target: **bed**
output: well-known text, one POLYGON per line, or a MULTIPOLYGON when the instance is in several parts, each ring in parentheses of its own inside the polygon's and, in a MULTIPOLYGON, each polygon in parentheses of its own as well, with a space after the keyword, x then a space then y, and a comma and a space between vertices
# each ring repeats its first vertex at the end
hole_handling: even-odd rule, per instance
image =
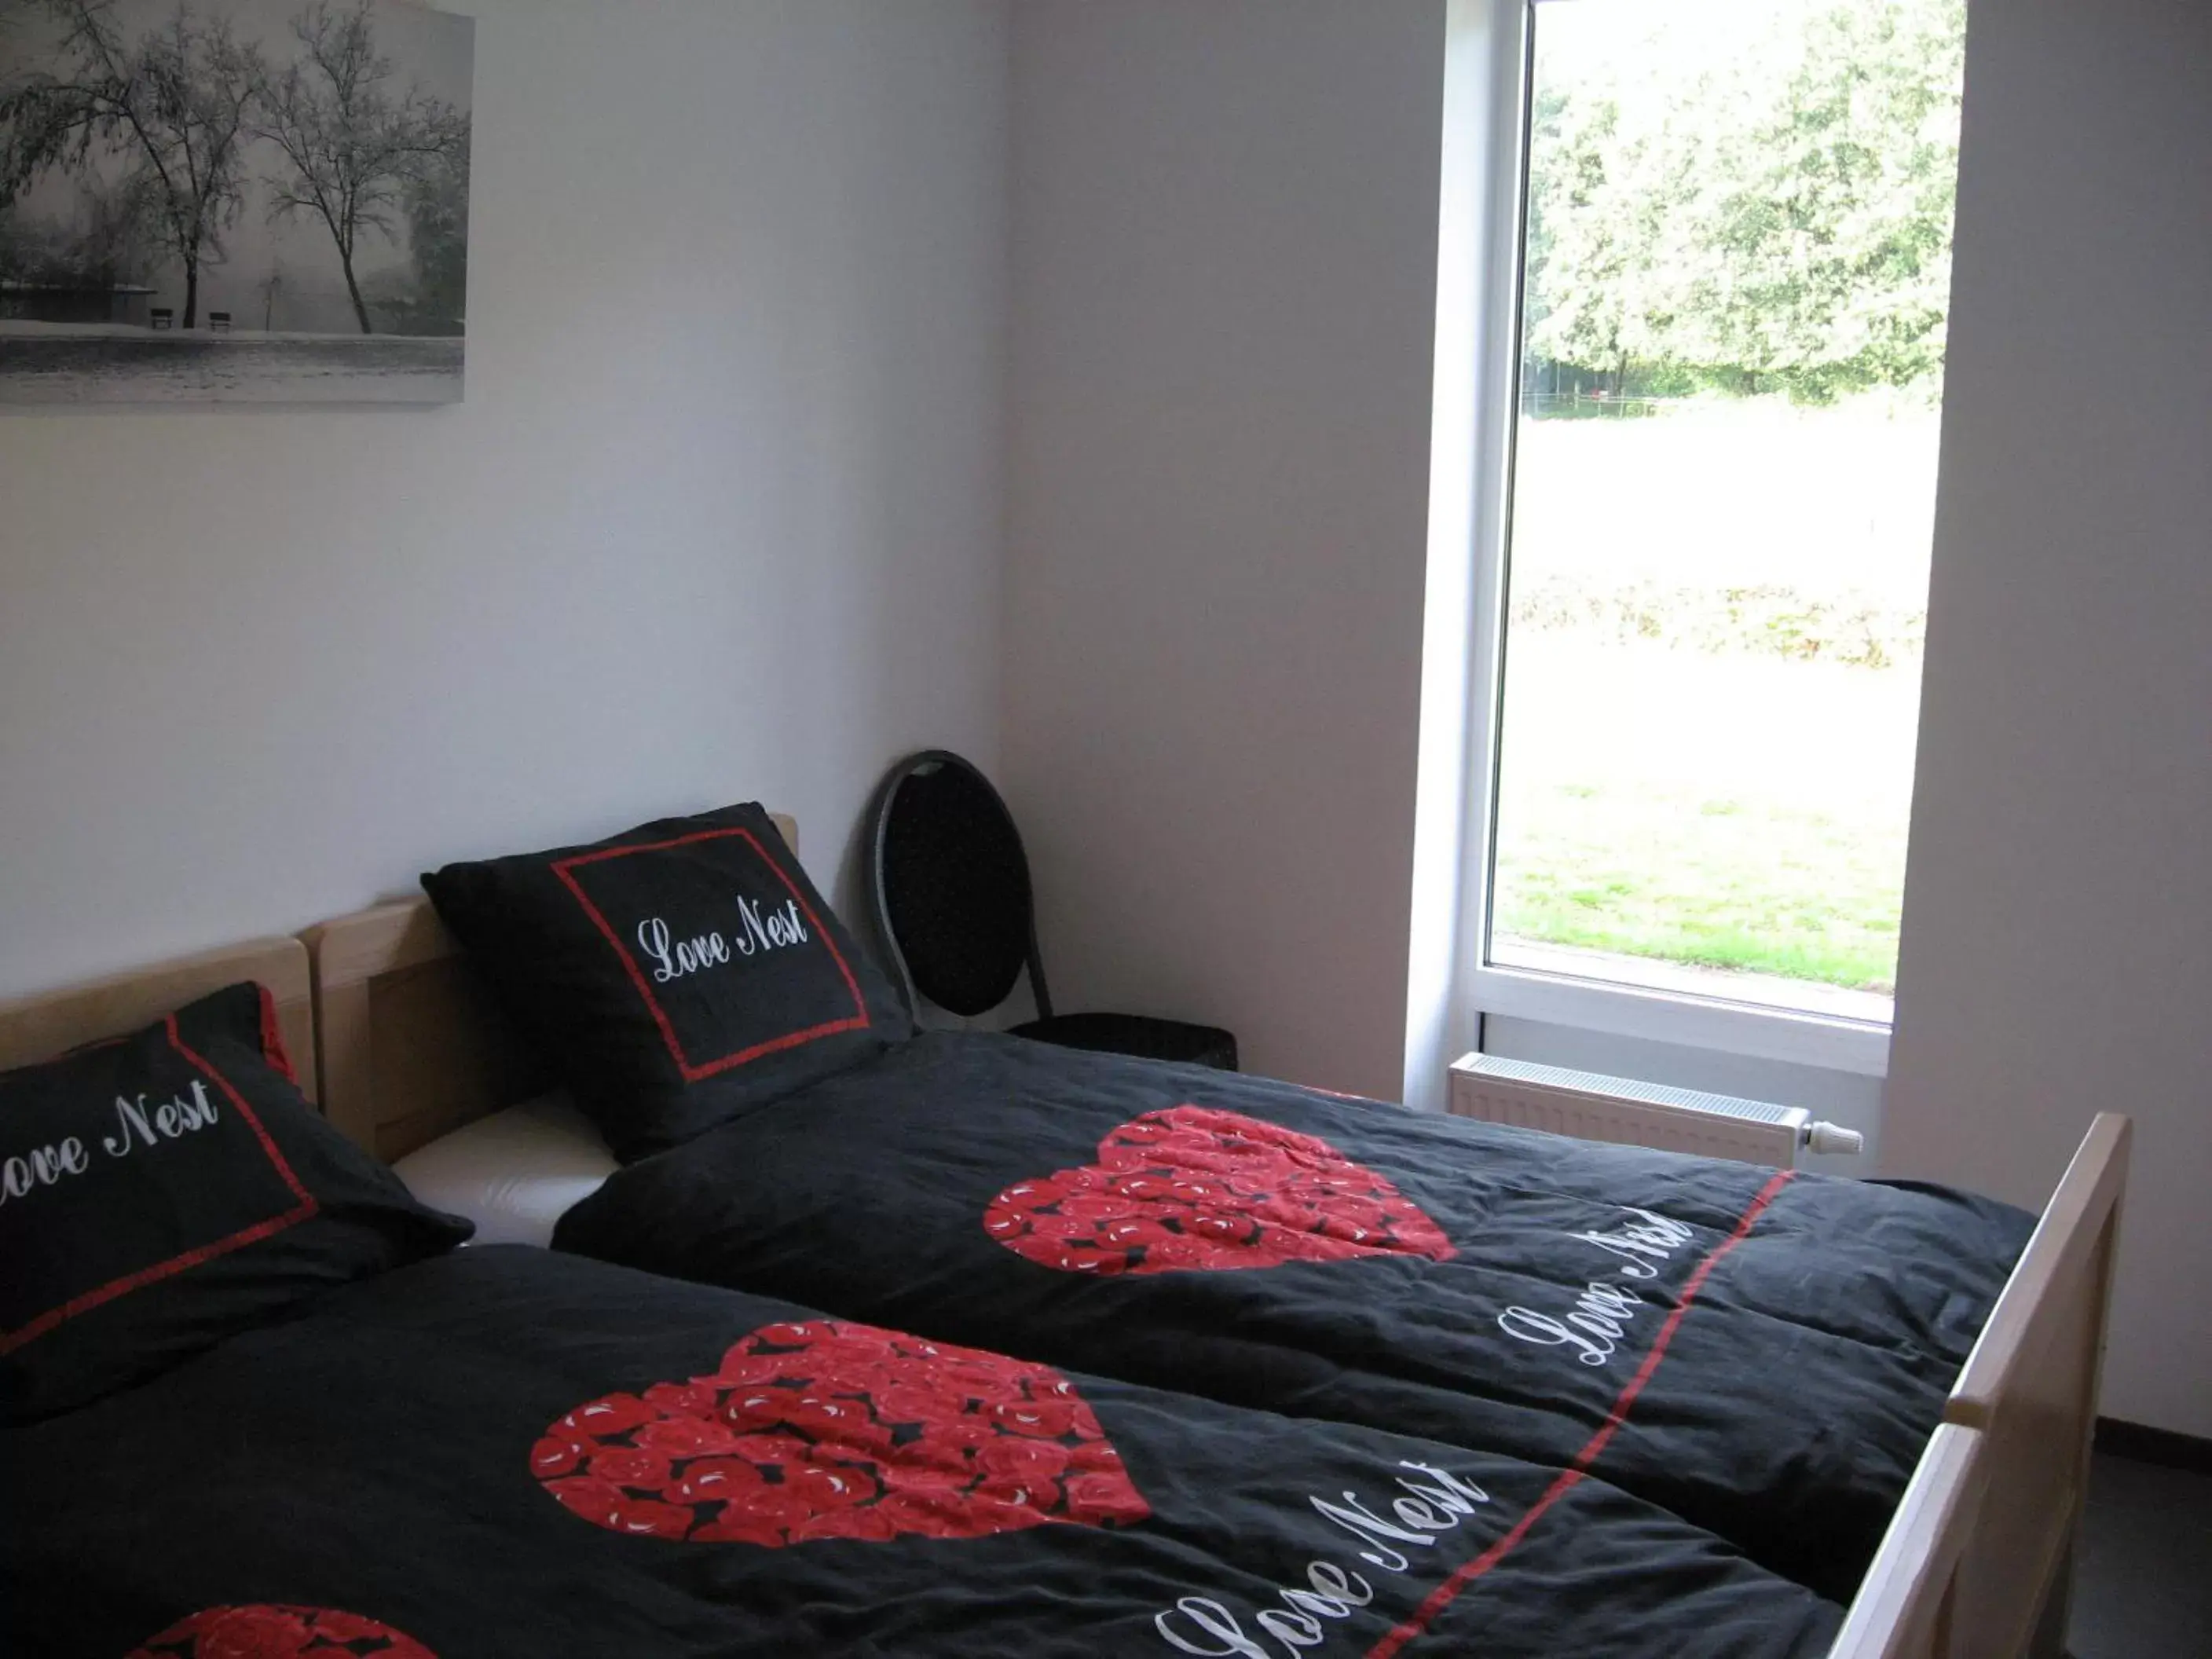
MULTIPOLYGON (((805 1091, 806 1107, 635 1164, 562 1220, 562 1243, 682 1276, 728 1281, 1069 1365, 1316 1418, 1362 1422, 1601 1475, 1727 1536, 1839 1599, 1858 1589, 1838 1652, 2055 1653, 2082 1481, 2128 1138, 2124 1119, 2100 1118, 2023 1252, 2029 1220, 1960 1196, 1875 1188, 1891 1234, 1932 1214, 1948 1219, 1914 1244, 1935 1290, 1887 1329, 1845 1297, 1774 1336, 1772 1301, 1808 1273, 1865 1279, 1864 1265, 1813 1263, 1760 1232, 1802 1214, 1804 1238, 1881 1250, 1852 1233, 1850 1185, 1426 1121, 1252 1079, 1128 1072, 1098 1056, 1040 1055, 1008 1039, 925 1037, 805 1091), (1358 1195, 1382 1207, 1397 1247, 1363 1260, 1359 1295, 1316 1295, 1296 1261, 1263 1273, 1090 1274, 1054 1270, 985 1231, 993 1220, 1035 1246, 1015 1188, 1079 1168, 1119 1130, 1185 1106, 1207 1116, 1164 1122, 1166 1133, 1303 1137, 1350 1166, 1334 1176, 1388 1176, 1358 1195), (1530 1288, 1507 1305, 1444 1310, 1410 1341, 1382 1329, 1400 1277, 1432 1291, 1438 1259, 1485 1254, 1452 1188, 1471 1152, 1542 1175, 1543 1224, 1515 1231, 1571 1241, 1576 1264, 1516 1256, 1470 1264, 1530 1288), (1521 1369, 1483 1388, 1419 1374, 1425 1353, 1477 1323, 1521 1369), (1961 1279, 1943 1279, 1942 1235, 1951 1223, 1980 1231, 1961 1279), (1846 1381, 1804 1352, 1841 1343, 1881 1363, 1846 1381), (973 1085, 981 1074, 999 1096, 1047 1104, 993 1116, 973 1085), (1734 1474, 1711 1480, 1662 1455, 1680 1448, 1734 1474), (1518 1308, 1525 1338, 1501 1343, 1486 1329, 1518 1308), (1833 1456, 1818 1455, 1840 1422, 1852 1431, 1833 1456), (1665 1197, 1624 1200, 1620 1181, 1665 1197)), ((544 1085, 428 905, 403 902, 315 930, 331 1115, 388 1157, 508 1104, 544 1085)))
MULTIPOLYGON (((9 1654, 254 1659, 346 1654, 428 1659, 501 1655, 1098 1654, 1675 1653, 1790 1659, 1825 1652, 1845 1613, 1712 1537, 1581 1472, 1344 1425, 1295 1421, 816 1314, 800 1307, 526 1247, 446 1240, 399 1265, 331 1284, 275 1316, 217 1335, 151 1375, 0 1429, 0 1644, 9 1654)), ((167 1047, 229 1097, 222 1119, 166 1127, 129 1158, 159 1158, 220 1120, 252 1159, 307 1131, 343 1147, 295 1091, 289 1125, 274 1116, 290 1069, 313 1091, 320 1048, 301 945, 271 939, 0 1010, 0 1085, 137 1042, 124 1033, 167 1019, 167 1047), (179 1036, 179 1003, 232 994, 260 985, 258 1081, 238 1073, 252 1060, 179 1036)), ((204 1250, 158 1281, 175 1289, 210 1264, 204 1250)), ((10 1225, 63 1188, 31 1190, 10 1225)))

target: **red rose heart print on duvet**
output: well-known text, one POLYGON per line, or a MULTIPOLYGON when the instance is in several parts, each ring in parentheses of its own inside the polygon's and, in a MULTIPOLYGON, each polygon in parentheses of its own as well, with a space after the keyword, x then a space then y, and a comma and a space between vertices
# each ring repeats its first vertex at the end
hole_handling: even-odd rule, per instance
POLYGON ((270 1605, 211 1607, 180 1621, 136 1650, 128 1659, 436 1659, 428 1650, 409 1637, 375 1620, 336 1609, 270 1605))
POLYGON ((1315 1419, 1274 1416, 816 1315, 801 1308, 518 1246, 487 1245, 412 1264, 222 1346, 110 1401, 0 1432, 0 1655, 21 1659, 788 1659, 863 1654, 903 1659, 1815 1659, 1829 1651, 1838 1612, 1708 1535, 1583 1472, 1315 1419))
POLYGON ((570 1511, 611 1531, 692 1542, 737 1542, 773 1548, 820 1540, 966 1539, 1064 1522, 1094 1527, 1136 1523, 1150 1514, 1093 1413, 1069 1382, 1050 1368, 848 1322, 818 1320, 769 1325, 730 1347, 715 1373, 591 1401, 555 1422, 532 1450, 532 1472, 570 1511))
POLYGON ((1098 1163, 1012 1185, 991 1201, 983 1223, 991 1237, 1027 1259, 1059 1270, 1103 1274, 1268 1267, 1292 1261, 1346 1261, 1373 1255, 1413 1255, 1445 1261, 1455 1253, 1438 1227, 1388 1180, 1348 1158, 1324 1140, 1240 1114, 1186 1104, 1141 1116, 1111 1131, 1100 1145, 1098 1163))

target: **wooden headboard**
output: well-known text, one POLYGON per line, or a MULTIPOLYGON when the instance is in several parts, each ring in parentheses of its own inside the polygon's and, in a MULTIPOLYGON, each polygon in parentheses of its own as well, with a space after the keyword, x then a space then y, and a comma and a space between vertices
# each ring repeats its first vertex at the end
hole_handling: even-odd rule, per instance
POLYGON ((271 993, 286 1048, 309 1097, 317 1096, 318 1048, 307 950, 297 939, 273 938, 249 941, 59 990, 0 1003, 0 1070, 41 1062, 83 1044, 129 1033, 202 996, 245 980, 258 982, 271 993))
MULTIPOLYGON (((426 897, 390 903, 322 924, 301 935, 313 963, 314 1006, 321 1037, 321 1091, 325 1115, 357 1143, 388 1162, 484 1115, 547 1091, 553 1080, 500 1013, 426 897)), ((774 822, 794 852, 798 849, 798 825, 787 815, 773 814, 774 822)))

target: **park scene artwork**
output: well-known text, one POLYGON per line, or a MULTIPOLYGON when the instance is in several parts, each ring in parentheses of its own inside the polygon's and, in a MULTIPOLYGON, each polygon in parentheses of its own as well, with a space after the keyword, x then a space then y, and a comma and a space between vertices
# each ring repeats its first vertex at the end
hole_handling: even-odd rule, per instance
POLYGON ((265 402, 441 404, 460 401, 464 385, 473 21, 404 0, 0 0, 0 404, 265 402))

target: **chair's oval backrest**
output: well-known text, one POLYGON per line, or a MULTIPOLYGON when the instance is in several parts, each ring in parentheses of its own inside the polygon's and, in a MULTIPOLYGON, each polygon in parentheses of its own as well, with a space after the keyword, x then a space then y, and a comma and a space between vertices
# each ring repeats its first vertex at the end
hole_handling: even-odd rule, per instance
POLYGON ((1026 860, 1018 830, 996 791, 973 765, 949 751, 932 750, 913 757, 895 769, 879 799, 872 861, 878 924, 911 988, 951 1012, 969 1018, 995 1008, 1009 996, 1033 952, 1032 894, 1026 860))

